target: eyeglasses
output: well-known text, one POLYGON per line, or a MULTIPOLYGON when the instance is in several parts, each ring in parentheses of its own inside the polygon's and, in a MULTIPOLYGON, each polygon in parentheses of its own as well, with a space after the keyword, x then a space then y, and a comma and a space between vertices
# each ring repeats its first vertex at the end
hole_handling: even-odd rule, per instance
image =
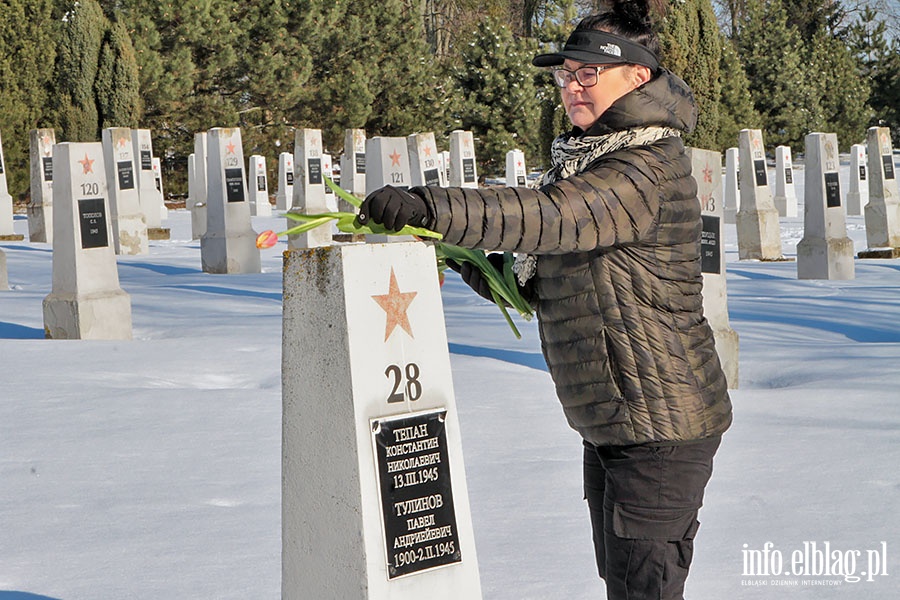
POLYGON ((599 79, 599 74, 620 65, 607 65, 605 66, 589 66, 581 67, 573 71, 560 67, 553 68, 551 71, 556 85, 561 88, 566 88, 573 79, 582 87, 587 88, 596 85, 599 79))

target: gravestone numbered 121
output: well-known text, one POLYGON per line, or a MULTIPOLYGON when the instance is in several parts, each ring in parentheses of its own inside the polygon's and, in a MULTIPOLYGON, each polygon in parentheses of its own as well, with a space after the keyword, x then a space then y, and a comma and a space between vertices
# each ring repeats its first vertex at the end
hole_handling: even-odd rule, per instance
POLYGON ((480 600, 481 592, 459 428, 433 246, 420 242, 341 245, 285 252, 282 369, 283 416, 282 539, 282 597, 286 600, 460 600, 480 600))

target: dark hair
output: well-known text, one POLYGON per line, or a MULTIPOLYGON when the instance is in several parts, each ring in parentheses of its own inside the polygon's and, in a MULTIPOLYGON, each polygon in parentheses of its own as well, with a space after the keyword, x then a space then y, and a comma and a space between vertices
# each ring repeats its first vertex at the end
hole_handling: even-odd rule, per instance
POLYGON ((597 30, 604 31, 618 35, 636 43, 643 45, 654 53, 659 55, 659 43, 654 16, 664 17, 666 10, 666 0, 608 0, 602 3, 599 12, 580 20, 574 31, 597 30))

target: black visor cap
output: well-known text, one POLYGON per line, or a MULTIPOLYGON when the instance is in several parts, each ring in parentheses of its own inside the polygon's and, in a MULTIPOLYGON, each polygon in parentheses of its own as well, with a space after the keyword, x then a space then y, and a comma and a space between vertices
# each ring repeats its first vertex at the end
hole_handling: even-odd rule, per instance
POLYGON ((533 59, 532 64, 539 67, 548 67, 561 65, 567 59, 587 64, 636 64, 646 66, 655 73, 659 66, 659 61, 655 54, 644 46, 617 35, 607 32, 595 30, 573 31, 569 37, 562 51, 558 52, 538 55, 533 59))

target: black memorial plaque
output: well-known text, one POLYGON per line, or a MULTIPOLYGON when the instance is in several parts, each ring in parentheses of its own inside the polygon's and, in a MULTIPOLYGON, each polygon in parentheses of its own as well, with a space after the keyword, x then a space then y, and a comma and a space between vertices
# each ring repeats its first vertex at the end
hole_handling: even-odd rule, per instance
POLYGON ((866 180, 866 166, 861 164, 860 166, 859 164, 859 178, 862 182, 866 180))
POLYGON ((308 184, 312 185, 323 184, 322 171, 322 163, 320 158, 307 158, 308 171, 307 169, 308 177, 308 184))
POLYGON ((108 247, 107 221, 105 207, 103 198, 78 199, 78 204, 81 238, 81 247, 84 249, 108 247))
POLYGON ((765 161, 763 160, 753 160, 756 182, 756 186, 759 187, 767 185, 767 175, 765 161))
POLYGON ((381 500, 389 580, 439 566, 462 562, 461 553, 452 492, 445 419, 446 409, 373 420, 373 434, 381 500))
POLYGON ((242 202, 245 200, 244 193, 243 170, 240 168, 226 168, 225 171, 226 198, 227 202, 242 202))
POLYGON ((892 180, 895 179, 895 175, 894 168, 893 159, 892 155, 882 155, 883 166, 884 174, 884 178, 892 180))
POLYGON ((826 197, 826 205, 828 208, 841 207, 841 200, 839 174, 835 172, 829 172, 824 174, 824 178, 826 197))
POLYGON ((262 192, 267 191, 267 187, 266 176, 261 174, 257 176, 257 190, 262 192))
POLYGON ((736 188, 739 192, 740 188, 740 172, 741 171, 737 170, 735 175, 736 179, 736 188))
POLYGON ((53 168, 52 157, 42 157, 43 176, 44 182, 52 182, 53 178, 53 168))
POLYGON ((286 185, 293 185, 294 183, 294 175, 292 171, 287 171, 286 174, 286 185))
POLYGON ((791 184, 793 183, 792 178, 792 168, 788 167, 785 167, 785 180, 786 184, 791 184))
POLYGON ((424 171, 425 186, 439 186, 440 182, 439 173, 439 169, 429 169, 424 171))
POLYGON ((721 255, 720 251, 721 229, 720 218, 713 215, 702 215, 701 254, 701 269, 703 273, 721 274, 721 255))
POLYGON ((365 153, 355 153, 355 170, 356 174, 365 174, 366 170, 366 157, 365 153))
POLYGON ((463 159, 463 183, 476 183, 475 170, 475 161, 471 158, 463 159))
POLYGON ((518 175, 516 176, 517 186, 522 187, 526 186, 526 179, 524 175, 518 175))
POLYGON ((4 172, 4 164, 3 158, 1 153, 0 156, 0 174, 3 174, 4 172))
POLYGON ((126 190, 135 189, 134 169, 134 165, 132 161, 119 161, 117 164, 117 171, 119 187, 120 190, 126 190))
POLYGON ((153 169, 152 163, 152 156, 150 151, 146 150, 140 150, 140 156, 141 170, 150 171, 153 169))

